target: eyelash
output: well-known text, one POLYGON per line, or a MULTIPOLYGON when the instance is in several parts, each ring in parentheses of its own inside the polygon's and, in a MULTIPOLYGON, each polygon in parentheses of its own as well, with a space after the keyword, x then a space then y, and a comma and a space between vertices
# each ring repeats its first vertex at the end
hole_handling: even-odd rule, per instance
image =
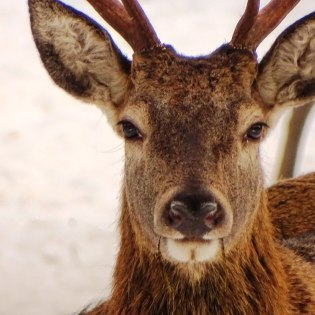
POLYGON ((252 124, 250 128, 248 128, 244 136, 244 139, 247 141, 259 141, 262 137, 264 133, 264 130, 269 127, 266 123, 262 122, 259 122, 252 124), (256 133, 258 134, 255 134, 256 133))
POLYGON ((142 140, 143 138, 143 136, 138 128, 131 122, 126 120, 123 120, 119 122, 118 125, 121 125, 122 132, 126 140, 142 140))

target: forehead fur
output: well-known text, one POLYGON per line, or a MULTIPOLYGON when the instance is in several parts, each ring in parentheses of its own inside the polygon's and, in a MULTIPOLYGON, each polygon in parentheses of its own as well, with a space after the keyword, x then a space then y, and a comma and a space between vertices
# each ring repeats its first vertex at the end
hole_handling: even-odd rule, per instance
POLYGON ((133 70, 133 81, 139 98, 154 99, 162 105, 175 106, 184 105, 197 107, 205 103, 222 106, 238 99, 250 97, 252 85, 256 77, 256 73, 257 65, 255 57, 250 52, 243 50, 236 50, 225 44, 212 54, 207 56, 192 58, 179 55, 170 47, 164 47, 139 55, 134 55, 133 70))

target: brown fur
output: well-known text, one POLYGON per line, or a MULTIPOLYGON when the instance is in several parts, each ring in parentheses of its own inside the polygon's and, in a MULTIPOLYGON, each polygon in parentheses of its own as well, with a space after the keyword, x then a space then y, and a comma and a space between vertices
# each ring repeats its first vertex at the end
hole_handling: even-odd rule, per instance
POLYGON ((312 173, 293 179, 282 180, 268 189, 267 193, 270 210, 273 223, 277 228, 278 236, 279 239, 285 239, 294 237, 298 237, 305 233, 314 232, 315 220, 315 173, 312 173))
MULTIPOLYGON (((267 134, 268 128, 264 127, 259 139, 254 140, 248 133, 257 123, 272 126, 279 109, 308 102, 315 97, 311 92, 302 97, 292 85, 298 73, 304 74, 303 83, 305 87, 314 81, 314 63, 308 62, 315 53, 310 43, 315 32, 315 14, 309 16, 288 29, 265 59, 263 65, 259 68, 255 53, 246 49, 236 49, 227 43, 208 56, 192 58, 178 55, 172 47, 163 45, 134 55, 131 66, 121 55, 107 33, 85 16, 54 0, 29 0, 33 34, 45 66, 55 81, 66 90, 82 100, 100 105, 107 115, 118 134, 125 137, 125 162, 120 225, 121 243, 115 269, 112 294, 109 300, 84 314, 158 315, 163 314, 185 315, 268 314, 278 315, 315 314, 315 274, 312 254, 305 253, 314 246, 311 227, 304 218, 296 221, 299 227, 294 227, 297 211, 291 207, 281 208, 284 198, 287 205, 291 199, 288 194, 289 181, 269 190, 269 206, 264 190, 259 158, 259 144, 267 134), (194 195, 204 191, 210 192, 225 211, 221 224, 198 239, 186 238, 164 220, 170 202, 178 192, 194 195), (139 136, 130 139, 122 127, 126 121, 134 126, 139 136), (300 68, 295 70, 286 63, 302 53, 300 68), (287 50, 287 35, 291 38, 291 48, 287 50), (307 43, 300 47, 300 37, 307 43), (285 197, 277 196, 284 190, 285 197), (274 193, 280 201, 274 200, 274 193), (281 229, 275 230, 274 224, 281 229)), ((300 190, 299 196, 307 198, 310 192, 310 183, 300 190)), ((312 210, 306 204, 308 220, 312 220, 312 210)))
POLYGON ((302 314, 313 314, 315 310, 314 292, 309 289, 315 285, 315 277, 310 276, 315 273, 313 268, 295 256, 293 252, 277 243, 274 238, 267 208, 263 204, 251 231, 246 236, 246 241, 227 256, 223 257, 215 264, 206 265, 202 279, 195 283, 178 271, 176 267, 161 258, 157 251, 155 256, 147 252, 136 244, 136 238, 131 226, 126 203, 124 201, 120 225, 122 238, 114 278, 113 292, 110 300, 100 305, 96 309, 83 314, 90 315, 113 314, 179 314, 203 315, 208 314, 273 314, 277 315, 302 314), (293 259, 297 264, 292 264, 293 259))

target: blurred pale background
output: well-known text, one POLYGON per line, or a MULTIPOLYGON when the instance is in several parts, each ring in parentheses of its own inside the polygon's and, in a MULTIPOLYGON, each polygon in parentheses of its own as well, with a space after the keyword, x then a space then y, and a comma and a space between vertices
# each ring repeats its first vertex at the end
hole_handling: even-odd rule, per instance
MULTIPOLYGON (((53 84, 42 66, 31 38, 26 1, 13 0, 0 3, 0 191, 0 315, 53 315, 72 314, 109 293, 111 273, 118 241, 116 227, 119 199, 119 188, 123 166, 123 143, 113 133, 97 108, 79 103, 53 84)), ((170 43, 180 52, 195 55, 208 53, 231 38, 232 32, 245 6, 245 0, 228 1, 206 0, 141 0, 142 4, 163 42, 170 43)), ((262 148, 262 159, 268 183, 272 183, 280 150, 284 118, 262 148)), ((315 119, 314 114, 309 117, 303 152, 299 155, 299 162, 295 172, 297 175, 315 169, 315 119)), ((260 58, 279 32, 292 22, 315 9, 315 3, 310 0, 303 0, 259 49, 260 58)), ((68 0, 68 3, 98 19, 91 8, 83 1, 68 0)), ((115 33, 118 45, 130 56, 132 52, 115 33)))

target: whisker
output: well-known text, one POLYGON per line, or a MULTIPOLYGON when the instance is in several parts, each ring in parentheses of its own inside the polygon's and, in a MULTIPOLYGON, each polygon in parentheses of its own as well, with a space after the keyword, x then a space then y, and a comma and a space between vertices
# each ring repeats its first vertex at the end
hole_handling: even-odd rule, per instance
POLYGON ((223 262, 223 278, 224 286, 224 290, 227 294, 227 279, 226 268, 227 264, 225 248, 224 239, 222 238, 221 237, 220 242, 222 252, 223 262))

